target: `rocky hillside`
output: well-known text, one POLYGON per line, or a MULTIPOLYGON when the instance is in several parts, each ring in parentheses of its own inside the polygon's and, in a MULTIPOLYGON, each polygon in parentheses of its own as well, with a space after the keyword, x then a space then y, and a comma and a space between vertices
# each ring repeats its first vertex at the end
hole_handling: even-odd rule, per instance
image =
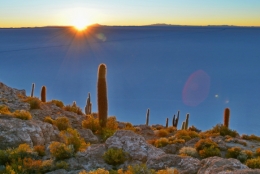
POLYGON ((7 86, 0 82, 0 173, 40 173, 59 174, 68 173, 72 174, 85 173, 98 171, 114 173, 124 173, 122 170, 134 173, 157 173, 204 174, 253 174, 260 173, 260 160, 259 137, 255 136, 242 136, 231 131, 221 132, 223 126, 217 126, 213 129, 205 132, 200 132, 195 130, 177 130, 173 127, 166 128, 160 125, 139 125, 133 126, 129 123, 121 122, 110 122, 115 129, 108 129, 95 128, 96 114, 86 115, 69 111, 55 102, 41 102, 39 99, 26 96, 25 90, 18 90, 7 86), (38 102, 38 107, 34 108, 31 101, 38 102), (228 132, 234 133, 228 136, 228 132), (219 127, 219 132, 215 130, 219 127))

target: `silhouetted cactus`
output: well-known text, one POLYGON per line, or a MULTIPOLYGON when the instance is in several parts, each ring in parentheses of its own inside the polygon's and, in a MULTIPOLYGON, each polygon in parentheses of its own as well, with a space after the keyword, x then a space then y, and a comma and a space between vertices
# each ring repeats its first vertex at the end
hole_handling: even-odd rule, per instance
POLYGON ((179 117, 180 111, 178 111, 177 116, 177 118, 175 118, 175 114, 172 121, 172 126, 175 127, 177 128, 175 129, 177 129, 179 117))
POLYGON ((92 111, 92 106, 90 93, 88 93, 88 96, 85 108, 85 113, 86 115, 90 115, 92 111))
POLYGON ((185 122, 182 122, 182 125, 181 130, 185 130, 185 122))
POLYGON ((42 86, 41 91, 41 100, 42 102, 46 102, 46 96, 47 90, 46 86, 42 86))
POLYGON ((168 128, 168 118, 166 118, 166 126, 164 127, 168 128))
POLYGON ((225 125, 228 129, 229 128, 229 124, 230 114, 230 109, 229 108, 225 108, 224 113, 224 127, 225 125))
POLYGON ((106 65, 104 64, 100 64, 98 70, 98 76, 97 89, 97 93, 98 111, 99 122, 101 126, 101 127, 105 127, 106 125, 108 113, 108 105, 107 92, 106 75, 106 65))
POLYGON ((149 121, 150 109, 148 107, 146 115, 146 125, 148 126, 149 125, 149 121))
POLYGON ((34 97, 34 93, 35 85, 33 82, 32 84, 31 97, 34 97))
POLYGON ((189 120, 189 114, 186 115, 185 126, 185 130, 189 129, 188 128, 189 120))

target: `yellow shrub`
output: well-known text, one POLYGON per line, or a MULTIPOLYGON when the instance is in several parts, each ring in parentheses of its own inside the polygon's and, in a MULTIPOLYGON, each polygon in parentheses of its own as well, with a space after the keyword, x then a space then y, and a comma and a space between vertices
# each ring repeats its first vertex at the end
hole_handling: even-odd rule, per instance
POLYGON ((166 138, 159 138, 161 139, 157 139, 155 142, 155 146, 158 147, 163 147, 167 145, 168 143, 169 145, 169 140, 166 138))
POLYGON ((74 152, 83 151, 90 145, 88 144, 86 144, 85 140, 82 138, 80 136, 77 130, 75 129, 69 128, 65 131, 62 131, 60 134, 60 135, 63 139, 64 140, 66 145, 72 145, 74 149, 74 152))
POLYGON ((24 120, 28 120, 32 119, 32 117, 30 113, 30 112, 23 110, 16 110, 13 114, 14 117, 17 118, 24 120))
POLYGON ((113 148, 108 149, 105 153, 104 152, 103 158, 106 163, 112 165, 116 165, 123 164, 128 158, 128 153, 127 153, 121 149, 113 148))
POLYGON ((101 129, 99 122, 99 119, 98 118, 94 118, 92 115, 88 115, 86 118, 86 120, 83 120, 82 123, 82 127, 88 129, 92 130, 93 133, 97 133, 97 131, 101 129))
POLYGON ((36 145, 38 146, 34 146, 34 151, 38 153, 39 156, 44 156, 45 154, 45 146, 41 145, 36 145))
POLYGON ((50 103, 52 103, 56 105, 58 107, 63 108, 64 106, 63 102, 59 100, 51 100, 50 103))
POLYGON ((45 122, 52 124, 54 123, 54 121, 50 116, 46 116, 44 119, 44 123, 45 122))
POLYGON ((116 117, 112 116, 114 117, 108 117, 106 125, 106 128, 112 130, 117 130, 118 128, 118 124, 116 120, 116 117))
POLYGON ((164 170, 160 170, 155 173, 157 174, 179 174, 178 170, 173 168, 168 168, 164 170))
POLYGON ((69 164, 67 162, 63 161, 58 161, 57 163, 56 161, 55 167, 56 165, 56 169, 65 169, 65 170, 69 168, 69 164))
POLYGON ((73 146, 67 146, 66 144, 58 142, 52 142, 50 145, 50 149, 51 155, 57 159, 57 160, 64 159, 72 157, 74 151, 73 146))
POLYGON ((109 174, 109 171, 108 171, 104 169, 98 168, 100 169, 96 169, 98 170, 88 172, 87 174, 109 174))
POLYGON ((83 115, 83 111, 82 113, 81 107, 80 109, 77 105, 76 107, 76 104, 72 104, 74 105, 66 105, 64 108, 65 111, 73 112, 79 115, 83 115))
POLYGON ((70 126, 71 128, 69 120, 67 117, 63 116, 64 117, 58 117, 53 123, 57 126, 60 131, 65 130, 67 130, 70 126))
POLYGON ((40 169, 42 165, 42 161, 40 160, 34 160, 30 158, 24 158, 23 161, 23 169, 27 171, 29 173, 36 173, 40 169))
POLYGON ((133 126, 131 123, 127 122, 124 128, 122 129, 126 130, 130 130, 134 132, 136 132, 136 128, 134 127, 133 126))
POLYGON ((259 158, 249 159, 246 161, 246 165, 250 168, 255 169, 260 169, 260 158, 258 157, 259 158))
POLYGON ((38 98, 34 97, 29 97, 25 99, 22 101, 29 103, 30 105, 30 109, 40 109, 40 106, 41 102, 38 98))
POLYGON ((8 106, 4 105, 0 105, 0 114, 3 114, 10 115, 11 113, 9 110, 8 106))
POLYGON ((169 133, 167 130, 167 129, 161 129, 157 131, 156 134, 158 137, 165 137, 170 134, 169 133))

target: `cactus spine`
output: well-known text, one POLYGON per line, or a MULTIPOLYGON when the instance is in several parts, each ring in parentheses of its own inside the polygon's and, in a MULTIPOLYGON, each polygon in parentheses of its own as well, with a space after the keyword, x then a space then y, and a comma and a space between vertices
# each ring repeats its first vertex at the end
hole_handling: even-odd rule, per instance
POLYGON ((85 113, 86 115, 90 115, 92 111, 92 105, 91 100, 90 93, 88 93, 88 96, 85 108, 85 113))
POLYGON ((42 86, 41 91, 41 100, 42 102, 46 102, 46 93, 47 89, 46 86, 42 86))
POLYGON ((225 108, 224 113, 224 127, 225 125, 228 129, 229 128, 229 124, 230 114, 230 109, 229 108, 225 108))
POLYGON ((34 97, 34 93, 35 85, 33 82, 32 84, 31 97, 34 97))
POLYGON ((148 126, 149 125, 149 121, 150 109, 148 107, 146 115, 146 125, 148 126))
POLYGON ((108 114, 108 106, 107 91, 106 74, 106 65, 104 64, 100 64, 98 70, 98 75, 97 90, 97 94, 98 112, 99 122, 101 126, 101 127, 105 127, 106 125, 108 114))
POLYGON ((168 128, 168 123, 169 119, 167 117, 166 120, 166 126, 164 127, 168 128))
POLYGON ((175 115, 174 115, 172 123, 172 126, 177 128, 178 124, 179 117, 180 111, 178 111, 177 116, 177 118, 175 118, 175 115))

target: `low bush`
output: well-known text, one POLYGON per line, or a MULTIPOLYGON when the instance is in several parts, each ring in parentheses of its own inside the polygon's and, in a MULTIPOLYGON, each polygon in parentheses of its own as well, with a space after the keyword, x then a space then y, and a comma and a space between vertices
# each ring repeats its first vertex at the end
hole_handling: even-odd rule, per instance
POLYGON ((11 113, 8 107, 9 106, 4 105, 0 105, 0 114, 3 114, 10 115, 11 113))
POLYGON ((45 146, 41 145, 36 145, 38 146, 34 146, 34 151, 37 152, 38 155, 42 157, 45 156, 45 146))
POLYGON ((154 141, 156 142, 154 143, 156 148, 157 147, 160 148, 158 147, 163 147, 167 145, 168 143, 169 145, 169 140, 166 138, 160 138, 154 141))
POLYGON ((168 168, 163 170, 159 170, 155 173, 158 174, 179 174, 178 170, 174 168, 168 168))
POLYGON ((195 145, 195 147, 201 158, 205 158, 213 156, 221 156, 219 148, 217 144, 210 139, 202 139, 198 141, 195 145))
POLYGON ((242 150, 239 154, 237 158, 240 162, 244 163, 246 160, 254 158, 253 157, 253 152, 249 150, 242 150))
POLYGON ((169 134, 168 130, 163 128, 163 129, 158 130, 156 133, 157 136, 160 137, 165 137, 169 135, 169 134))
POLYGON ((91 115, 87 115, 86 118, 86 120, 83 120, 82 123, 82 127, 88 129, 92 130, 93 133, 97 133, 99 129, 100 131, 101 129, 99 122, 99 119, 97 118, 95 118, 91 115))
POLYGON ((50 103, 52 103, 56 105, 58 107, 63 108, 64 106, 63 102, 59 100, 51 100, 50 103))
POLYGON ((50 148, 50 152, 52 156, 56 158, 58 160, 66 159, 72 157, 74 152, 74 149, 72 145, 67 145, 63 143, 57 142, 52 142, 49 147, 50 148))
POLYGON ((241 138, 247 140, 251 140, 260 141, 260 137, 252 134, 253 135, 248 136, 250 135, 242 135, 241 138))
POLYGON ((63 116, 64 117, 58 117, 54 122, 53 120, 54 125, 56 125, 60 131, 65 130, 66 130, 70 127, 71 127, 69 120, 67 117, 63 116))
POLYGON ((216 126, 211 129, 211 130, 205 132, 212 133, 218 133, 222 136, 224 136, 228 135, 232 137, 235 137, 239 135, 235 130, 232 130, 225 126, 221 124, 217 124, 216 126))
POLYGON ((53 124, 54 122, 54 121, 50 116, 46 116, 43 121, 47 123, 53 124))
POLYGON ((63 161, 59 161, 55 163, 55 168, 58 169, 65 169, 65 170, 69 168, 69 164, 67 162, 63 161))
POLYGON ((40 109, 41 102, 38 98, 34 97, 29 97, 25 99, 22 101, 29 103, 30 105, 30 109, 40 109))
POLYGON ((231 147, 233 148, 229 148, 227 151, 226 156, 228 158, 233 158, 237 159, 237 158, 241 151, 242 151, 240 147, 231 147))
POLYGON ((260 148, 257 148, 255 152, 255 156, 260 157, 260 148))
POLYGON ((32 119, 32 117, 30 113, 30 112, 23 110, 16 110, 12 115, 16 118, 18 118, 24 120, 28 120, 32 119))
POLYGON ((76 106, 76 105, 74 102, 73 105, 66 105, 64 108, 65 111, 73 112, 79 115, 83 115, 83 113, 80 107, 76 106))
POLYGON ((175 135, 174 134, 175 139, 185 139, 183 140, 187 141, 194 138, 199 137, 199 134, 198 133, 194 131, 184 130, 181 130, 177 131, 175 135))
POLYGON ((140 165, 128 166, 128 167, 126 171, 125 172, 121 169, 118 170, 118 174, 156 174, 155 170, 151 169, 150 169, 144 164, 138 164, 140 165))
POLYGON ((60 134, 60 135, 63 139, 66 145, 70 146, 71 145, 73 146, 74 152, 75 153, 79 151, 83 151, 90 145, 88 144, 87 144, 83 138, 81 138, 77 130, 75 129, 69 128, 65 131, 62 131, 60 134))
POLYGON ((198 153, 195 148, 191 147, 183 147, 179 150, 179 154, 185 156, 198 157, 198 153))
POLYGON ((131 123, 127 122, 124 128, 122 129, 126 130, 130 130, 134 132, 136 132, 136 128, 134 127, 133 126, 131 123))
POLYGON ((246 164, 249 168, 256 169, 260 169, 260 157, 252 159, 248 159, 246 162, 246 164))
POLYGON ((108 164, 116 166, 124 163, 128 158, 128 153, 126 152, 121 149, 114 148, 110 148, 104 153, 103 157, 104 161, 108 164))
POLYGON ((106 128, 112 130, 117 130, 118 128, 118 124, 115 116, 111 116, 113 117, 108 117, 107 119, 106 128))

